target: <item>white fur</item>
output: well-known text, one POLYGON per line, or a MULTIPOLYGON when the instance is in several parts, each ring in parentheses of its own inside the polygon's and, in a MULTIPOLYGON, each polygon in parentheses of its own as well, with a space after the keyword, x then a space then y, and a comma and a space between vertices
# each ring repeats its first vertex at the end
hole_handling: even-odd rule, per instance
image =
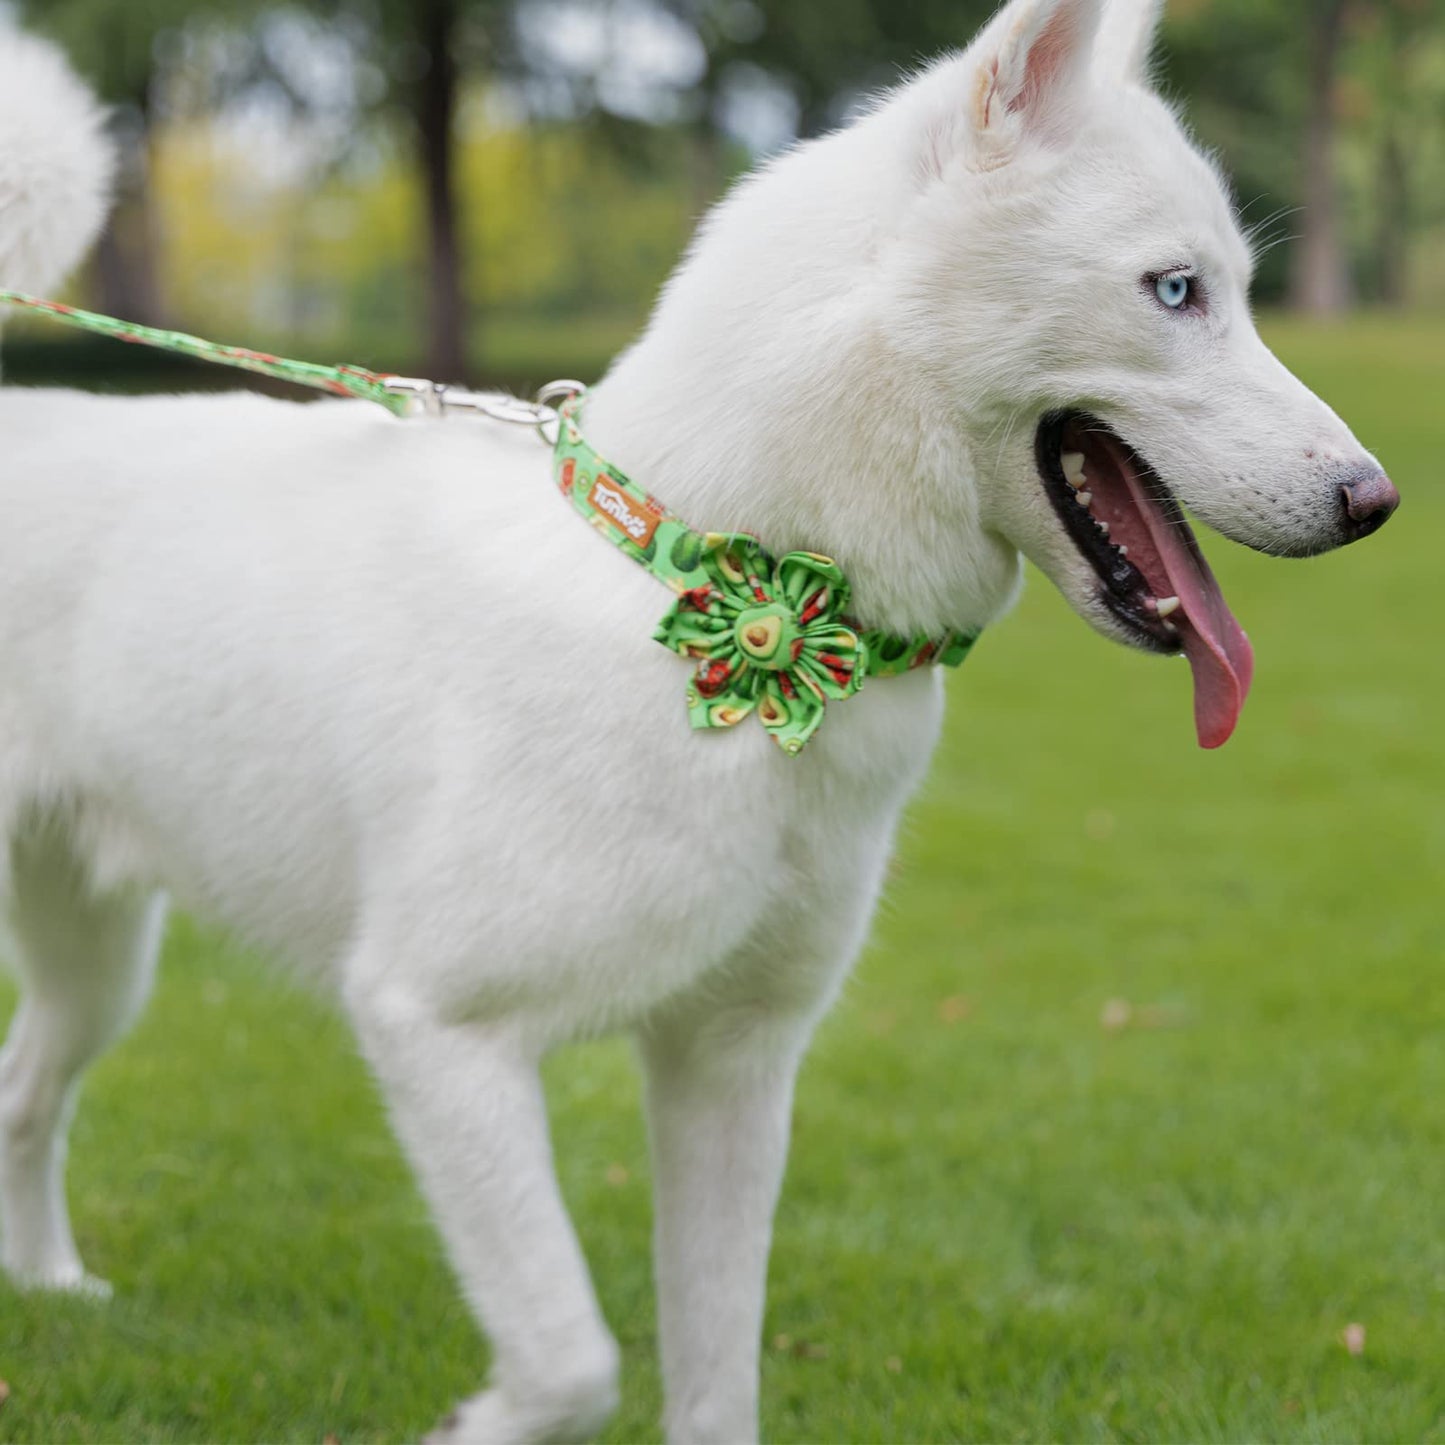
MULTIPOLYGON (((4 1262, 19 1277, 59 1286, 82 1282, 59 1177, 64 1121, 81 1068, 140 1006, 154 949, 156 885, 333 985, 354 1024, 494 1354, 492 1387, 465 1404, 438 1438, 491 1442, 581 1438, 601 1425, 616 1398, 616 1356, 553 1178, 536 1064, 548 1048, 607 1030, 633 1034, 645 1069, 657 1181, 656 1266, 670 1440, 743 1441, 756 1435, 757 1354, 771 1213, 782 1173, 796 1064, 865 936, 902 805, 921 780, 941 724, 940 678, 927 673, 874 684, 830 713, 802 759, 786 759, 755 725, 699 736, 684 725, 685 664, 649 640, 667 594, 563 507, 536 439, 481 422, 398 422, 356 403, 293 405, 243 395, 125 400, 52 392, 0 393, 0 818, 19 836, 11 887, 26 995, 0 1066, 4 1262)), ((1085 401, 1139 442, 1201 516, 1256 546, 1326 540, 1338 525, 1335 465, 1364 459, 1343 425, 1270 359, 1247 317, 1248 257, 1217 179, 1158 100, 1120 79, 1147 52, 1150 6, 1109 14, 1107 65, 1093 51, 1103 0, 1015 0, 966 54, 945 59, 847 130, 795 150, 743 185, 711 216, 641 339, 590 396, 585 424, 596 446, 699 526, 755 529, 776 552, 806 545, 839 558, 867 623, 901 629, 988 625, 1014 600, 1023 548, 1088 619, 1109 632, 1089 574, 1045 505, 1029 451, 1040 410, 1085 401), (1208 271, 1218 306, 1198 324, 1161 312, 1137 278, 1185 259, 1208 271)), ((29 214, 0 235, 55 223, 29 214)))
POLYGON ((85 253, 101 226, 109 200, 112 163, 110 147, 102 136, 103 112, 54 46, 30 36, 0 27, 0 276, 6 289, 45 292, 64 278, 85 253))

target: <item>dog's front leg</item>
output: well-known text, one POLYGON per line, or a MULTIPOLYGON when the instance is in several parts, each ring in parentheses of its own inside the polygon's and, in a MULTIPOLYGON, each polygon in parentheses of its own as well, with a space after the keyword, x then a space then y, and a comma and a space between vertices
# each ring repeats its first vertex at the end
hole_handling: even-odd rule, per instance
POLYGON ((421 1181, 470 1304, 492 1343, 492 1387, 464 1402, 430 1439, 450 1445, 502 1445, 589 1439, 600 1430, 616 1407, 618 1352, 601 1316, 581 1252, 556 1184, 536 1052, 505 1026, 452 1022, 395 983, 355 978, 346 996, 360 1042, 386 1096, 395 1128, 421 1181))
POLYGON ((776 1017, 750 1009, 719 1009, 699 1025, 674 1021, 649 1031, 642 1039, 655 1184, 655 1250, 660 1348, 666 1392, 665 1430, 670 1445, 742 1445, 757 1439, 759 1349, 772 1218, 785 1166, 794 1080, 811 1028, 811 1019, 776 1017))

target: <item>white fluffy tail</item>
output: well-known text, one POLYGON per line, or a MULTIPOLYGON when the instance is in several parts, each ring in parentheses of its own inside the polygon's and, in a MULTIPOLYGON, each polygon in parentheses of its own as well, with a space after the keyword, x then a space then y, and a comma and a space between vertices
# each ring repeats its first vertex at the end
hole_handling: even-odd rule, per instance
POLYGON ((114 156, 103 129, 104 115, 95 98, 54 45, 0 25, 0 288, 46 293, 59 284, 83 256, 101 230, 109 205, 114 156))

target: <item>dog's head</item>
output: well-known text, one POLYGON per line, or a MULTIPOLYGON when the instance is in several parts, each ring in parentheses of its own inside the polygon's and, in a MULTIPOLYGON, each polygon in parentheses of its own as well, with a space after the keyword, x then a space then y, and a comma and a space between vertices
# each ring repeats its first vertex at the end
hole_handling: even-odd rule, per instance
POLYGON ((1250 684, 1253 654, 1194 541, 1181 506, 1233 540, 1282 556, 1307 556, 1359 539, 1383 525, 1399 502, 1395 489, 1337 416, 1278 363, 1257 335, 1247 301, 1253 263, 1221 177, 1144 79, 1160 0, 1012 0, 968 49, 925 74, 902 96, 916 142, 918 194, 890 254, 891 290, 902 302, 893 343, 936 381, 939 397, 953 397, 975 466, 980 520, 1039 565, 1079 614, 1109 636, 1148 650, 1185 653, 1193 667, 1199 741, 1213 747, 1229 738, 1250 684))

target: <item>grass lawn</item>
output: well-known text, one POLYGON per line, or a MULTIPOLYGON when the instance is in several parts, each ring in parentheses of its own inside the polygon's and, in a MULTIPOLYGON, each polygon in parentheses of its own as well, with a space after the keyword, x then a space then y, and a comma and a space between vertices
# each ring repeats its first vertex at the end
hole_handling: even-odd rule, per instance
MULTIPOLYGON (((1280 563, 1214 542, 1210 551, 1259 652, 1259 679, 1239 737, 1219 755, 1194 749, 1186 669, 1128 654, 1089 633, 1041 581, 954 680, 949 730, 930 783, 912 813, 889 898, 854 985, 823 1030, 800 1087, 793 1159, 778 1222, 766 1334, 764 1431, 776 1441, 1145 1440, 1445 1441, 1445 921, 1445 773, 1440 643, 1431 640, 1445 511, 1445 326, 1366 319, 1344 329, 1272 328, 1283 353, 1377 448, 1407 497, 1400 518, 1370 544, 1311 563, 1280 563), (1348 1323, 1365 1325, 1362 1355, 1341 1344, 1348 1323)), ((83 1254, 117 1286, 108 1307, 0 1292, 0 1439, 11 1441, 359 1441, 411 1439, 481 1381, 483 1354, 346 1033, 321 1004, 278 988, 228 947, 184 923, 172 933, 159 994, 142 1027, 94 1072, 73 1136, 72 1193, 83 1254)), ((629 1053, 612 1043, 560 1056, 551 1068, 561 1172, 625 1358, 625 1405, 609 1441, 657 1439, 646 1156, 629 1053)))

